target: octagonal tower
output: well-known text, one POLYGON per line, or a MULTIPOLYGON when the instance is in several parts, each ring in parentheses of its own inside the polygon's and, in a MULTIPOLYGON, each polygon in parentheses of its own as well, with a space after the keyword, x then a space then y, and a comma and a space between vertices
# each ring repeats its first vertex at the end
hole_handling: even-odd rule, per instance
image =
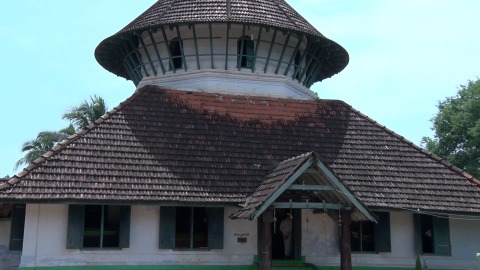
POLYGON ((137 88, 147 85, 156 85, 176 89, 237 94, 260 95, 305 99, 316 98, 316 94, 308 88, 314 83, 330 77, 344 69, 348 62, 348 52, 338 44, 326 38, 283 0, 160 0, 116 34, 102 41, 96 49, 95 54, 97 60, 104 68, 117 75, 133 81, 137 88))

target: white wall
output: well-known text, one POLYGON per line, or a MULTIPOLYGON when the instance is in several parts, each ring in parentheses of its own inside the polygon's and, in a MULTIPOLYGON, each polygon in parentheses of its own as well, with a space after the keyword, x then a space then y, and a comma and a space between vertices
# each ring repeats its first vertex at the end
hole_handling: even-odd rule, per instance
MULTIPOLYGON (((392 252, 384 253, 352 253, 352 262, 353 266, 387 267, 414 267, 416 258, 414 237, 413 214, 410 212, 391 212, 390 216, 392 252)), ((307 262, 323 266, 331 266, 338 265, 340 261, 338 225, 337 221, 323 214, 315 214, 310 210, 302 210, 302 228, 303 232, 302 243, 302 255, 306 256, 307 262), (308 217, 309 222, 306 221, 308 217), (327 232, 325 235, 325 228, 327 232)), ((480 252, 480 221, 456 220, 450 219, 450 233, 452 249, 452 256, 423 256, 422 258, 430 268, 473 269, 480 270, 480 261, 475 258, 476 252, 480 252)))
POLYGON ((452 267, 456 267, 456 269, 473 269, 477 270, 480 269, 480 261, 475 256, 477 252, 480 252, 480 221, 467 220, 469 218, 455 219, 450 218, 450 233, 452 253, 452 257, 424 256, 424 259, 429 267, 439 267, 443 265, 447 265, 452 267))
MULTIPOLYGON (((277 32, 265 74, 266 59, 270 50, 270 44, 273 38, 274 30, 267 32, 263 29, 254 72, 249 68, 237 69, 237 41, 243 34, 243 26, 238 24, 232 24, 228 34, 228 51, 227 47, 227 32, 225 24, 212 24, 213 68, 212 64, 210 38, 208 24, 196 24, 196 34, 197 46, 195 47, 193 31, 184 25, 179 27, 180 35, 183 41, 183 46, 187 70, 183 68, 177 69, 175 73, 169 69, 168 52, 165 45, 163 34, 160 30, 151 34, 156 42, 153 46, 149 33, 145 31, 142 35, 143 40, 147 48, 147 53, 141 44, 139 50, 144 65, 141 69, 143 78, 137 87, 139 88, 145 85, 157 85, 176 89, 196 91, 206 91, 220 93, 225 92, 235 94, 264 95, 289 98, 310 99, 317 97, 315 93, 292 78, 294 71, 293 61, 286 76, 284 74, 298 41, 298 37, 292 33, 282 59, 283 63, 276 74, 278 62, 281 56, 287 37, 281 30, 277 32), (157 50, 161 58, 166 74, 162 74, 160 62, 158 61, 157 50), (199 57, 197 63, 196 51, 197 47, 199 57), (156 77, 150 59, 157 73, 156 77)), ((255 49, 258 42, 258 33, 260 29, 257 25, 245 30, 245 36, 253 37, 255 49)), ((176 28, 170 29, 166 26, 165 31, 166 39, 170 40, 178 36, 176 28)), ((304 37, 299 49, 304 51, 307 41, 304 37)))
POLYGON ((390 212, 391 251, 393 252, 373 254, 352 254, 352 262, 354 265, 365 266, 380 266, 403 267, 413 267, 415 264, 416 255, 415 250, 413 216, 411 213, 403 212, 390 212))
MULTIPOLYGON (((159 249, 159 228, 160 206, 132 206, 131 217, 130 248, 124 249, 100 250, 66 250, 66 244, 68 205, 27 205, 26 226, 21 266, 27 267, 40 266, 79 265, 162 265, 193 264, 248 265, 253 263, 253 257, 257 252, 256 238, 257 230, 256 222, 225 219, 224 248, 220 250, 200 251, 183 251, 163 250, 159 249), (247 243, 243 244, 237 243, 237 234, 241 234, 248 238, 247 243)), ((229 208, 225 209, 225 218, 233 213, 234 209, 229 208)))
MULTIPOLYGON (((179 251, 159 249, 159 230, 160 206, 132 206, 130 242, 130 248, 106 250, 69 250, 65 248, 66 242, 68 205, 27 205, 26 222, 23 253, 21 265, 25 267, 40 266, 69 265, 161 265, 193 264, 246 265, 252 264, 253 255, 257 255, 257 221, 231 220, 227 217, 237 210, 233 208, 226 208, 225 213, 224 248, 220 250, 200 251, 179 251), (238 236, 247 237, 247 243, 242 244, 237 242, 238 236)), ((310 210, 302 210, 302 255, 306 257, 307 262, 322 266, 338 266, 340 261, 338 245, 339 241, 337 221, 324 214, 315 214, 310 210)), ((354 266, 400 267, 411 268, 415 265, 413 216, 411 212, 391 212, 391 234, 392 252, 384 253, 376 253, 352 254, 352 261, 354 266)), ((466 269, 480 269, 480 261, 475 258, 475 253, 480 251, 480 221, 451 220, 450 225, 452 256, 424 256, 423 258, 429 267, 434 268, 446 267, 466 269)), ((0 222, 0 230, 6 226, 0 222)))
POLYGON ((12 269, 19 264, 21 252, 19 251, 9 251, 9 245, 11 225, 11 219, 0 219, 0 270, 12 269))
POLYGON ((10 229, 11 223, 11 219, 1 219, 0 217, 0 248, 5 247, 5 246, 8 247, 9 241, 10 229))

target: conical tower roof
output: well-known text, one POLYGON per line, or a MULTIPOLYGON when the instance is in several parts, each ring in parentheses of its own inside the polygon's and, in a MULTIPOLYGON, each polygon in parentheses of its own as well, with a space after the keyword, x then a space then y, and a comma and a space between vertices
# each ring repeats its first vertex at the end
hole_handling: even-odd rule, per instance
POLYGON ((290 30, 308 33, 317 36, 324 36, 319 32, 307 21, 283 0, 160 0, 133 21, 118 33, 123 33, 160 25, 165 25, 182 23, 203 22, 232 22, 258 24, 268 26, 272 26, 290 30))
POLYGON ((303 34, 310 39, 319 41, 328 44, 326 51, 318 53, 330 54, 326 61, 318 72, 315 81, 319 81, 330 77, 344 69, 349 60, 348 54, 344 48, 324 36, 288 4, 283 0, 159 0, 138 17, 114 35, 102 41, 96 49, 95 54, 97 60, 104 68, 117 75, 128 79, 132 79, 122 63, 120 43, 124 40, 130 40, 137 37, 143 31, 164 26, 169 26, 181 24, 210 23, 237 23, 262 26, 303 34))

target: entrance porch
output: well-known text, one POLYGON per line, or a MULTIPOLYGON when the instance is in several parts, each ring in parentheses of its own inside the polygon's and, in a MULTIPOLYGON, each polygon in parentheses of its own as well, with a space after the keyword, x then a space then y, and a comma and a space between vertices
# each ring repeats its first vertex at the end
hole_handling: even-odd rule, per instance
POLYGON ((254 220, 258 218, 259 230, 259 245, 260 269, 265 270, 273 269, 273 261, 277 259, 286 260, 298 260, 302 258, 301 243, 302 224, 301 209, 311 209, 315 212, 328 213, 328 216, 338 221, 339 230, 340 270, 352 270, 350 235, 350 225, 351 219, 377 221, 373 213, 362 204, 338 179, 320 160, 316 153, 308 153, 282 162, 266 176, 258 189, 249 197, 241 210, 234 214, 231 218, 247 218, 254 220), (283 257, 281 252, 283 248, 283 257))

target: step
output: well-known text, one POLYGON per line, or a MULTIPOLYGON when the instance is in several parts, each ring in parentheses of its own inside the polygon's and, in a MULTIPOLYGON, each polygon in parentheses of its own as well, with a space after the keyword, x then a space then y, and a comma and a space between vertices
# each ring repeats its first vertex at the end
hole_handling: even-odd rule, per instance
POLYGON ((272 270, 313 270, 310 264, 306 264, 304 260, 273 260, 272 263, 272 270))

